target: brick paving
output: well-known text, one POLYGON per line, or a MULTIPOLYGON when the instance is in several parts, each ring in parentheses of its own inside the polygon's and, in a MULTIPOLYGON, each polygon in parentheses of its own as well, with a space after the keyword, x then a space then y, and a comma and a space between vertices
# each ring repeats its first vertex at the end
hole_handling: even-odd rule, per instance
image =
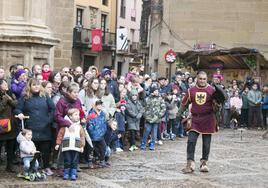
POLYGON ((0 188, 5 187, 36 187, 40 188, 45 187, 112 187, 116 188, 125 187, 130 188, 145 187, 147 188, 152 187, 192 187, 197 188, 220 187, 253 188, 268 188, 268 140, 263 140, 261 136, 264 131, 257 131, 247 130, 243 132, 243 136, 241 141, 240 135, 240 131, 228 130, 219 130, 221 131, 213 136, 209 164, 210 172, 205 174, 198 171, 199 164, 199 160, 201 156, 201 136, 199 138, 196 150, 196 170, 194 174, 188 175, 182 174, 180 170, 184 167, 186 155, 186 143, 187 139, 178 139, 175 141, 167 141, 161 146, 157 146, 156 151, 145 151, 125 152, 113 155, 111 162, 113 167, 106 169, 84 170, 79 174, 79 178, 76 182, 64 181, 57 177, 49 177, 47 181, 43 182, 28 182, 5 173, 2 165, 0 169, 1 176, 0 181, 1 181, 0 188))

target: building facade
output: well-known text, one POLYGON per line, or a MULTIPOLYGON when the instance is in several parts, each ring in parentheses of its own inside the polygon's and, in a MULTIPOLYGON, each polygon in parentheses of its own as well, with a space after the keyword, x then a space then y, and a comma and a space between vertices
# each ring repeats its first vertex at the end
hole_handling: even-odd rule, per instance
MULTIPOLYGON (((140 47, 140 26, 142 7, 142 0, 133 0, 129 1, 125 0, 117 0, 117 29, 118 29, 126 28, 127 32, 126 35, 126 40, 125 44, 121 47, 117 41, 116 61, 115 66, 115 67, 117 71, 118 75, 124 75, 128 72, 129 68, 129 66, 133 65, 134 66, 141 64, 140 47)), ((120 32, 117 32, 118 35, 120 35, 120 32)), ((120 41, 120 36, 118 38, 120 41)))
POLYGON ((75 0, 75 8, 74 15, 75 19, 73 23, 73 39, 72 62, 73 66, 82 66, 85 73, 90 66, 95 66, 101 69, 105 66, 113 66, 115 59, 115 43, 116 37, 115 33, 116 17, 116 1, 110 0, 101 0, 103 1, 95 0, 75 0), (102 29, 102 44, 103 50, 99 52, 95 52, 91 50, 92 45, 91 32, 95 28, 102 29))
POLYGON ((37 64, 49 63, 53 68, 58 69, 65 65, 71 66, 72 45, 73 17, 74 1, 70 0, 67 1, 63 0, 48 0, 44 1, 40 0, 0 0, 0 66, 4 66, 6 68, 13 64, 20 63, 30 68, 32 65, 37 64))
MULTIPOLYGON (((165 62, 164 55, 169 49, 173 49, 175 52, 182 53, 190 50, 194 50, 194 46, 199 43, 216 44, 216 49, 230 49, 236 47, 243 47, 251 49, 255 49, 261 53, 264 57, 268 58, 268 2, 256 0, 249 1, 241 0, 232 1, 230 0, 220 1, 202 0, 204 1, 190 0, 186 1, 182 0, 171 0, 167 1, 161 0, 151 0, 151 8, 152 8, 148 43, 149 41, 149 60, 148 65, 151 71, 157 71, 162 75, 167 75, 170 66, 165 62)), ((237 70, 227 70, 226 74, 236 79, 237 70)), ((249 70, 240 70, 244 71, 243 75, 246 76, 249 74, 249 70)), ((260 70, 261 77, 265 77, 264 71, 260 70)), ((175 63, 172 68, 172 72, 174 73, 175 67, 175 63)))

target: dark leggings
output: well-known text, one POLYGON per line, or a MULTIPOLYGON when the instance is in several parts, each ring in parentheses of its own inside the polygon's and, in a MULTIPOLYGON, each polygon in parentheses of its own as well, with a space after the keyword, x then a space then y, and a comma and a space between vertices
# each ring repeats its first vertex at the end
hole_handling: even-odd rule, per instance
POLYGON ((16 139, 12 139, 10 140, 6 140, 5 147, 6 153, 7 151, 7 167, 13 166, 11 165, 14 163, 12 163, 15 156, 14 153, 15 151, 16 139))
POLYGON ((167 132, 169 135, 172 131, 173 134, 177 134, 176 127, 176 119, 169 119, 168 123, 167 124, 167 132))
MULTIPOLYGON (((199 134, 199 133, 192 131, 189 132, 189 133, 187 145, 187 160, 191 160, 194 161, 195 149, 197 141, 199 134)), ((203 140, 202 147, 202 156, 201 160, 206 160, 207 162, 209 155, 210 151, 211 139, 211 134, 202 134, 202 142, 203 140)))
POLYGON ((129 131, 130 135, 130 141, 129 139, 130 143, 130 146, 132 146, 136 144, 136 139, 137 131, 135 130, 131 130, 129 131))
POLYGON ((262 109, 263 125, 264 126, 262 127, 267 128, 267 120, 266 120, 268 113, 268 109, 262 109))
POLYGON ((106 144, 104 139, 103 139, 99 141, 93 141, 92 144, 93 142, 95 157, 96 155, 99 156, 100 161, 104 161, 105 158, 106 144))
POLYGON ((50 157, 51 149, 51 141, 34 141, 37 151, 40 151, 42 156, 43 166, 43 168, 49 168, 50 157))

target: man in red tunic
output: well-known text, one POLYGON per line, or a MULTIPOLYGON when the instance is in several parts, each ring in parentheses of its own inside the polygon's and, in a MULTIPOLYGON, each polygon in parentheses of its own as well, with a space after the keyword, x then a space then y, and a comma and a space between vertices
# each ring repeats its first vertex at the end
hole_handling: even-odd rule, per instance
POLYGON ((204 71, 200 71, 197 76, 197 82, 195 87, 189 88, 187 92, 182 101, 179 112, 179 117, 188 104, 191 104, 190 113, 192 123, 189 132, 188 140, 187 145, 187 163, 186 167, 181 171, 184 173, 191 173, 194 171, 195 165, 194 161, 195 149, 197 141, 199 134, 202 134, 203 145, 202 150, 202 155, 200 169, 201 172, 208 172, 209 170, 207 164, 208 159, 210 150, 211 139, 211 135, 217 131, 216 120, 215 114, 213 110, 213 94, 215 91, 214 87, 207 83, 207 75, 204 71))

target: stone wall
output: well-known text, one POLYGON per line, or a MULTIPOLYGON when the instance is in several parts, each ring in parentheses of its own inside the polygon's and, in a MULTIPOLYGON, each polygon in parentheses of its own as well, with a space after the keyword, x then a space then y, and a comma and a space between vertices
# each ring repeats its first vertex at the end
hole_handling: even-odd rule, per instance
POLYGON ((55 46, 54 53, 54 69, 59 69, 63 67, 64 66, 71 66, 72 62, 71 60, 72 54, 73 32, 74 24, 73 26, 74 20, 74 0, 52 0, 50 1, 50 5, 51 9, 46 12, 50 12, 48 23, 48 25, 51 29, 53 32, 53 36, 56 38, 60 39, 60 41, 59 45, 55 46))
POLYGON ((61 68, 63 66, 70 66, 71 64, 73 27, 74 9, 74 0, 56 0, 58 1, 50 0, 45 1, 39 0, 0 0, 0 66, 7 68, 11 65, 16 63, 20 63, 30 68, 35 64, 49 63, 53 67, 57 69, 61 68))

